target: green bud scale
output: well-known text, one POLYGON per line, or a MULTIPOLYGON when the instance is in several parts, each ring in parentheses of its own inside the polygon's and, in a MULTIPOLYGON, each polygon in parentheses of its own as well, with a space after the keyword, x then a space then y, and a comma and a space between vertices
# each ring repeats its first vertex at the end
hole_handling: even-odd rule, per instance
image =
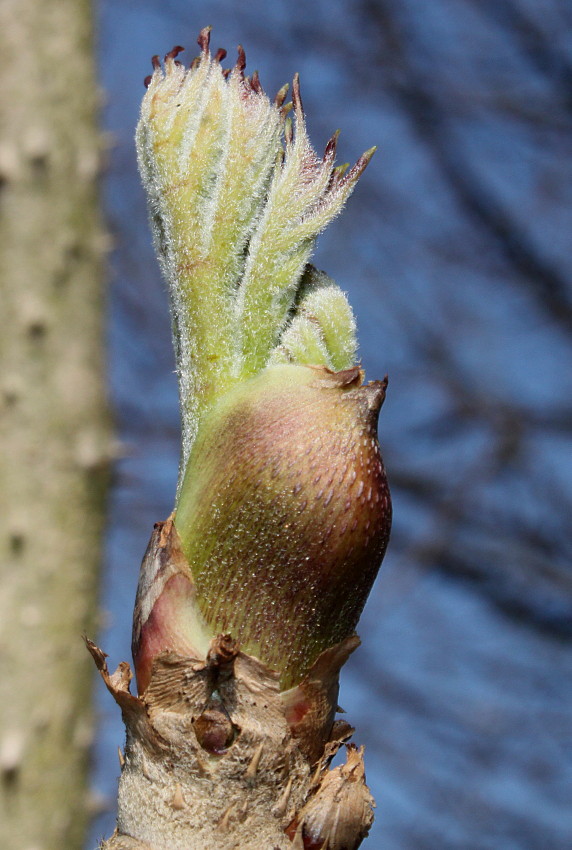
POLYGON ((362 374, 358 367, 334 374, 322 367, 276 366, 241 384, 228 394, 205 420, 192 451, 175 518, 175 523, 194 579, 201 613, 213 632, 231 632, 247 650, 281 673, 283 688, 293 686, 303 677, 319 653, 352 634, 378 569, 388 541, 391 520, 390 498, 377 439, 377 418, 385 393, 385 381, 362 386, 362 374))

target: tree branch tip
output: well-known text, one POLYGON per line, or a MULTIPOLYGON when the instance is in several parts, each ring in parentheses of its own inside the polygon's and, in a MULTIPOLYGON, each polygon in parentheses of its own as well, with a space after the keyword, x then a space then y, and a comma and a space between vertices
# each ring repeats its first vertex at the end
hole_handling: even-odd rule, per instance
MULTIPOLYGON (((286 834, 293 850, 355 850, 369 826, 362 750, 347 744, 355 729, 347 722, 335 720, 341 667, 360 642, 352 632, 358 617, 351 612, 330 636, 322 634, 297 655, 287 646, 290 635, 304 630, 269 622, 269 638, 254 631, 267 613, 245 604, 255 626, 243 625, 235 596, 227 595, 229 613, 219 616, 206 580, 218 581, 214 565, 232 566, 213 554, 211 566, 200 552, 212 552, 198 519, 197 504, 205 505, 208 534, 213 528, 208 474, 195 492, 194 460, 219 446, 215 439, 229 411, 239 410, 251 392, 279 404, 299 382, 323 414, 325 435, 331 435, 343 420, 356 447, 356 465, 338 502, 340 563, 345 569, 358 535, 365 541, 363 563, 381 559, 390 523, 390 502, 373 419, 385 396, 387 380, 364 384, 365 373, 356 360, 355 322, 344 294, 322 271, 303 279, 307 253, 322 228, 339 212, 376 149, 366 150, 353 165, 334 168, 340 129, 326 141, 322 160, 308 139, 299 74, 267 99, 257 70, 245 76, 246 54, 241 44, 229 69, 221 67, 227 50, 211 51, 211 26, 201 29, 197 40, 200 50, 187 72, 177 58, 183 47, 174 46, 161 63, 155 55, 137 136, 141 171, 149 192, 159 246, 174 287, 179 286, 182 269, 192 280, 187 301, 176 307, 177 330, 191 338, 191 294, 200 301, 213 268, 225 279, 235 272, 235 240, 242 259, 244 234, 260 236, 260 258, 254 248, 243 281, 241 372, 235 369, 235 344, 214 346, 234 324, 227 315, 225 298, 205 300, 207 321, 197 322, 199 342, 218 311, 223 318, 195 373, 187 363, 184 344, 177 362, 185 430, 176 516, 156 524, 141 571, 133 628, 134 664, 141 695, 130 693, 131 667, 124 661, 110 676, 105 653, 84 638, 106 685, 120 707, 127 730, 126 750, 117 752, 122 772, 122 804, 143 839, 168 847, 173 820, 188 846, 255 846, 260 820, 266 829, 259 846, 286 847, 286 834), (210 130, 193 138, 197 187, 206 176, 217 180, 217 210, 229 209, 233 222, 229 238, 203 214, 203 199, 193 183, 188 193, 198 223, 180 236, 190 253, 170 247, 170 229, 178 230, 172 190, 184 178, 179 155, 187 124, 223 128, 232 117, 241 131, 231 137, 240 155, 221 162, 211 149, 210 130), (302 305, 298 347, 310 353, 283 380, 263 365, 265 352, 282 342, 283 317, 279 310, 266 321, 266 295, 255 286, 266 264, 288 296, 294 284, 273 273, 280 265, 299 287, 290 303, 302 305), (279 221, 285 197, 293 198, 294 234, 290 242, 266 226, 266 209, 279 221), (150 839, 140 823, 147 818, 150 835, 154 835, 154 798, 162 782, 165 840, 150 839), (195 232, 215 234, 207 259, 195 252, 195 232), (238 239, 233 214, 237 197, 246 207, 238 239), (248 330, 258 310, 261 342, 251 339, 248 330), (345 745, 346 765, 330 770, 331 760, 345 745), (129 812, 132 783, 138 782, 137 813, 129 812), (252 163, 249 145, 261 139, 260 157, 252 163), (330 308, 333 330, 319 323, 330 308), (290 269, 291 245, 299 270, 290 269), (206 818, 195 806, 196 799, 205 804, 206 818), (234 396, 234 379, 245 384, 234 396), (259 206, 250 212, 250 194, 259 206), (158 183, 167 189, 158 199, 158 183)), ((310 478, 325 518, 318 535, 313 524, 308 547, 331 534, 338 451, 334 439, 318 457, 330 477, 326 488, 310 478)), ((288 477, 294 516, 309 509, 310 495, 288 477)), ((257 575, 266 576, 261 557, 250 571, 250 545, 244 547, 245 575, 254 576, 253 600, 261 595, 257 575)), ((269 503, 267 540, 283 540, 283 522, 273 524, 274 504, 269 503)), ((243 480, 246 496, 259 487, 264 469, 243 480)), ((294 551, 304 553, 306 520, 304 513, 294 551)), ((220 480, 239 488, 232 466, 220 480)), ((122 832, 131 833, 131 824, 120 820, 122 832)), ((307 575, 310 557, 299 560, 307 575)), ((356 555, 356 576, 364 573, 356 555)), ((227 527, 215 539, 226 539, 227 527)))

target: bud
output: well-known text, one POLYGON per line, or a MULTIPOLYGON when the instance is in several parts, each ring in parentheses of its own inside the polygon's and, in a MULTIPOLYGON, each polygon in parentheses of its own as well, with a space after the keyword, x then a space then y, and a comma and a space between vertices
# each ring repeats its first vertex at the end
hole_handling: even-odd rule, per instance
POLYGON ((354 318, 345 294, 331 279, 308 264, 317 236, 343 208, 375 149, 365 152, 352 168, 335 165, 338 132, 331 137, 320 157, 309 142, 297 75, 292 82, 292 104, 285 103, 287 86, 271 101, 256 75, 245 76, 246 57, 241 47, 234 67, 223 69, 224 51, 210 52, 210 30, 206 27, 199 35, 200 54, 187 68, 177 59, 183 48, 172 48, 162 65, 155 56, 137 132, 138 162, 147 193, 158 256, 170 290, 183 426, 182 456, 174 518, 156 531, 144 562, 135 615, 133 647, 140 689, 149 682, 154 658, 165 649, 199 658, 214 635, 227 633, 280 673, 282 688, 294 691, 286 699, 288 716, 300 739, 316 727, 330 724, 335 679, 382 558, 389 536, 391 506, 376 434, 377 416, 385 394, 385 381, 362 385, 364 375, 355 364, 357 345, 354 318), (328 693, 321 714, 308 694, 328 693), (342 642, 343 648, 318 661, 319 655, 342 642), (302 716, 319 718, 314 725, 302 721, 302 716))
POLYGON ((378 414, 385 395, 386 381, 362 385, 363 374, 358 367, 335 373, 324 367, 274 366, 234 388, 205 419, 191 453, 174 521, 195 583, 197 605, 207 626, 215 633, 228 632, 240 641, 242 648, 280 672, 283 689, 298 684, 321 652, 352 635, 387 546, 391 521, 390 498, 376 434, 378 414))
POLYGON ((309 801, 286 831, 291 838, 299 836, 303 850, 356 850, 367 835, 372 825, 374 800, 365 781, 365 770, 363 760, 364 749, 349 745, 346 751, 346 763, 324 773, 317 789, 309 801))

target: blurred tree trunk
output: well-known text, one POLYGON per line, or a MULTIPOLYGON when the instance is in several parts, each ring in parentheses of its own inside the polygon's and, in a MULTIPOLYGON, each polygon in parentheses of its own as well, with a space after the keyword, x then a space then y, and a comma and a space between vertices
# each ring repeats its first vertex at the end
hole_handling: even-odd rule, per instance
POLYGON ((97 595, 97 578, 109 450, 102 350, 102 266, 104 239, 98 210, 97 179, 100 145, 97 128, 97 96, 93 52, 93 11, 89 0, 2 0, 0 7, 0 54, 2 58, 0 112, 0 284, 2 312, 0 394, 0 499, 0 846, 5 850, 74 850, 81 847, 87 817, 86 786, 92 719, 90 704, 92 673, 81 632, 94 632, 97 595))

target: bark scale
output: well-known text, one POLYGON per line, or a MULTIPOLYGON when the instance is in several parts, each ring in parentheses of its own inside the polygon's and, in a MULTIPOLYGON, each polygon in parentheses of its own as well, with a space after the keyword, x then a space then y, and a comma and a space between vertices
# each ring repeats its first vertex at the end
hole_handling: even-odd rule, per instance
POLYGON ((2 297, 0 415, 0 551, 1 565, 0 626, 0 846, 5 850, 74 850, 81 847, 88 816, 86 782, 92 727, 91 695, 92 673, 81 639, 82 632, 95 629, 98 569, 109 451, 102 350, 103 264, 105 241, 98 210, 97 179, 100 159, 91 3, 86 0, 4 0, 0 6, 0 53, 2 57, 0 112, 0 282, 2 297))

